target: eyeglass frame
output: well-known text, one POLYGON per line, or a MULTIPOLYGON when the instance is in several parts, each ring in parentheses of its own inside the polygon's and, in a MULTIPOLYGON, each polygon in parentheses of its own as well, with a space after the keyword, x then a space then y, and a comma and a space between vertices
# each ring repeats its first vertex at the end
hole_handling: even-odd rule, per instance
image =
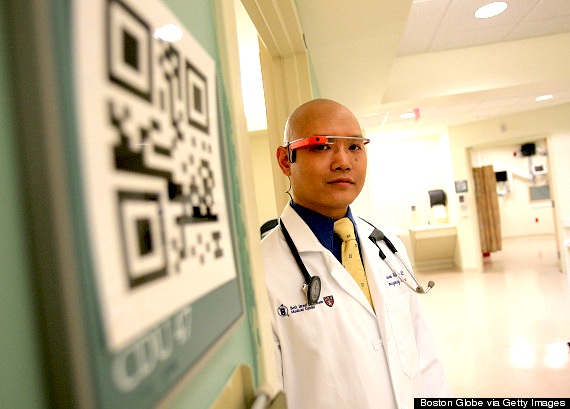
POLYGON ((337 139, 346 140, 362 140, 365 145, 369 143, 371 139, 357 136, 346 136, 318 135, 316 136, 306 137, 298 139, 293 141, 288 142, 283 146, 292 151, 301 148, 311 146, 328 145, 336 143, 328 140, 329 138, 337 140, 337 139))

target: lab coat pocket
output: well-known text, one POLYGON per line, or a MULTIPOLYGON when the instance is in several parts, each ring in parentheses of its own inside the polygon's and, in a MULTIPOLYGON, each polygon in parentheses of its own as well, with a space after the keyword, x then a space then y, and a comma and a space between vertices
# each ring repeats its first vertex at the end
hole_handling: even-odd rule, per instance
POLYGON ((410 378, 414 378, 419 371, 419 363, 416 339, 412 319, 412 315, 410 309, 410 301, 409 294, 387 302, 387 309, 389 321, 403 372, 410 378))

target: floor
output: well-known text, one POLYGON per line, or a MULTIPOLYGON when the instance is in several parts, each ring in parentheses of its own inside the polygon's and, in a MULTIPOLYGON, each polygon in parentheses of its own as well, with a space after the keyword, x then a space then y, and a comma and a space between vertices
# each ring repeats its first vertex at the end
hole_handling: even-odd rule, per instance
POLYGON ((484 273, 433 272, 421 272, 416 275, 423 282, 434 280, 436 285, 423 299, 434 331, 454 396, 487 398, 502 397, 570 397, 570 349, 567 343, 570 339, 570 294, 567 276, 559 272, 555 244, 553 235, 521 238, 503 239, 503 250, 485 258, 484 273))

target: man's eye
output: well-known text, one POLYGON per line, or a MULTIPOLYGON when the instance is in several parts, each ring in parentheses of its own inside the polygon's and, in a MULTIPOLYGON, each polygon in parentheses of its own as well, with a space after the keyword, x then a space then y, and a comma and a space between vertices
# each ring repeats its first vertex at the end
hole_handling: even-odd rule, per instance
POLYGON ((330 148, 330 146, 325 144, 326 145, 316 145, 311 147, 311 150, 314 151, 322 151, 329 150, 330 148))
POLYGON ((353 144, 349 146, 349 150, 355 151, 362 150, 364 148, 363 144, 353 144))

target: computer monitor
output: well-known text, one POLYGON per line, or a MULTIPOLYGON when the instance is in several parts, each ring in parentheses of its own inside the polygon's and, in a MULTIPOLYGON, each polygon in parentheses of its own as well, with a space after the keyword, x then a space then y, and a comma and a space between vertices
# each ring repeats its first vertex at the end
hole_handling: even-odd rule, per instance
POLYGON ((507 182, 508 180, 508 175, 507 171, 496 171, 495 174, 496 182, 507 182))

